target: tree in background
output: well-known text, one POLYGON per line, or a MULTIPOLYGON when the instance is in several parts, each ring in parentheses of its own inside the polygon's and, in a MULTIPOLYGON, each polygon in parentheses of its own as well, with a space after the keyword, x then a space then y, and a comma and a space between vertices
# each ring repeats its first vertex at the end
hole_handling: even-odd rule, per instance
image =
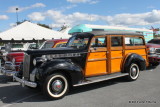
POLYGON ((160 28, 155 28, 152 26, 151 25, 151 30, 153 30, 154 39, 155 38, 160 37, 160 33, 159 35, 160 28))
MULTIPOLYGON (((36 24, 38 25, 49 29, 53 29, 50 27, 49 26, 49 25, 38 23, 36 24)), ((18 21, 17 24, 18 25, 26 21, 31 22, 30 20, 24 20, 22 21, 18 21)))
POLYGON ((59 31, 61 31, 69 27, 69 26, 64 23, 60 29, 59 31))
POLYGON ((53 28, 49 27, 49 25, 38 23, 37 25, 50 29, 51 29, 53 28))

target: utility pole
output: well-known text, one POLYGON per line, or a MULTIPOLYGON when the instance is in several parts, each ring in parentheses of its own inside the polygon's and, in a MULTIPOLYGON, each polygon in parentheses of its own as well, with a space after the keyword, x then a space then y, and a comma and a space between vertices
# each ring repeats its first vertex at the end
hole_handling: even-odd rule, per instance
POLYGON ((18 26, 18 8, 16 8, 16 12, 17 24, 18 26))

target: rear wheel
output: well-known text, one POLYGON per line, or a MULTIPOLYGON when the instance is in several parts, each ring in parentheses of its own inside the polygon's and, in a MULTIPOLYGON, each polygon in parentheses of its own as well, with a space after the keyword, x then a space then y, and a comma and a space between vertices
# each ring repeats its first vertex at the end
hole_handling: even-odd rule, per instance
POLYGON ((59 73, 54 73, 56 74, 53 74, 46 78, 46 79, 43 86, 43 91, 45 95, 51 99, 59 99, 65 96, 67 93, 69 89, 69 85, 67 79, 64 75, 59 73))
POLYGON ((136 63, 132 63, 129 67, 128 70, 129 76, 128 74, 127 78, 129 81, 133 81, 137 79, 139 77, 139 73, 140 73, 139 67, 136 63))

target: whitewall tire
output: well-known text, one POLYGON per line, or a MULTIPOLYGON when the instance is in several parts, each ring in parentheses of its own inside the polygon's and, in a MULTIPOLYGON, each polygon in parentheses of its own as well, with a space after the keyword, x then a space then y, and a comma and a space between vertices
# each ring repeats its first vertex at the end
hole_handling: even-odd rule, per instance
POLYGON ((51 99, 58 99, 64 97, 67 93, 69 89, 69 85, 67 79, 64 75, 59 73, 54 73, 56 74, 53 74, 46 78, 45 83, 44 81, 43 90, 44 94, 47 96, 51 99))
POLYGON ((136 80, 139 76, 139 72, 140 73, 139 67, 136 63, 132 63, 129 67, 128 71, 129 75, 127 77, 128 80, 132 81, 136 80))

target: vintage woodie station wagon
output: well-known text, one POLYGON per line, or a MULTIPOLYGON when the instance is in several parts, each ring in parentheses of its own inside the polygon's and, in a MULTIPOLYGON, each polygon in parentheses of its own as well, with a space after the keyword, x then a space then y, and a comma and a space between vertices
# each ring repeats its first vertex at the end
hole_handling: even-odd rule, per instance
POLYGON ((119 77, 123 77, 131 81, 135 80, 138 78, 140 70, 145 70, 148 65, 148 61, 147 50, 144 39, 143 35, 136 33, 130 32, 98 31, 91 31, 93 32, 80 33, 76 34, 70 38, 68 42, 66 47, 62 48, 58 48, 42 50, 30 50, 26 51, 24 60, 23 65, 23 69, 18 72, 23 72, 23 76, 19 76, 18 73, 13 76, 14 79, 19 82, 24 86, 35 88, 39 86, 41 87, 44 94, 45 95, 52 99, 58 99, 64 97, 69 90, 70 87, 75 86, 79 86, 111 79, 119 77))

